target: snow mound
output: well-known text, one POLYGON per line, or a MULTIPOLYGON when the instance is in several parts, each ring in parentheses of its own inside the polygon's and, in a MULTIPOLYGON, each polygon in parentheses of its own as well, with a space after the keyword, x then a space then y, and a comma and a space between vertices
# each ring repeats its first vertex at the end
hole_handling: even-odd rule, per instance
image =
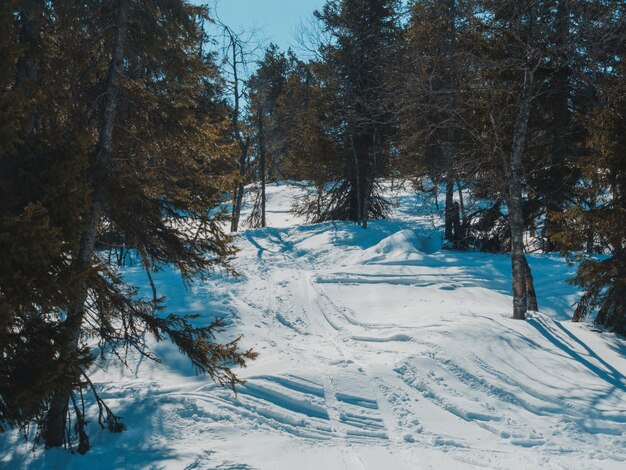
POLYGON ((347 264, 369 264, 392 265, 414 265, 424 260, 424 253, 416 247, 424 245, 421 239, 412 229, 403 229, 385 238, 375 245, 348 257, 346 261, 347 264))

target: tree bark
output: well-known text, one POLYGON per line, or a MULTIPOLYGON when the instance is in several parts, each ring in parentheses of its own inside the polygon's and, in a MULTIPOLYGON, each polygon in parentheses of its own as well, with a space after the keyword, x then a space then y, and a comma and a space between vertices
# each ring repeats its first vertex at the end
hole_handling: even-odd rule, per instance
POLYGON ((241 145, 241 152, 239 166, 240 179, 235 190, 234 198, 234 202, 232 210, 231 228, 231 232, 238 232, 245 189, 245 178, 246 168, 248 161, 248 153, 250 142, 249 138, 241 145))
POLYGON ((462 239, 462 234, 460 212, 460 206, 458 202, 453 202, 453 241, 455 244, 455 246, 458 246, 462 239))
POLYGON ((241 97, 240 90, 240 81, 238 65, 241 61, 237 57, 237 50, 242 47, 240 40, 230 28, 225 27, 226 34, 228 34, 232 53, 233 90, 234 104, 232 118, 232 123, 235 140, 238 142, 240 151, 239 170, 240 181, 234 189, 231 224, 231 232, 237 232, 239 228, 239 224, 245 188, 245 177, 250 139, 244 139, 240 126, 239 118, 240 114, 240 101, 241 97))
POLYGON ((525 280, 527 295, 527 306, 528 310, 536 312, 539 310, 538 305, 534 284, 532 273, 530 266, 526 257, 524 257, 525 273, 525 280))
POLYGON ((446 241, 453 243, 454 241, 453 227, 454 223, 454 198, 453 200, 454 192, 454 179, 452 175, 452 171, 449 169, 446 176, 446 191, 445 206, 444 213, 445 211, 444 237, 446 241))
POLYGON ((362 190, 361 183, 360 164, 358 156, 357 151, 352 133, 350 133, 350 139, 351 149, 353 154, 355 174, 354 175, 355 186, 354 189, 356 201, 356 209, 357 213, 356 216, 358 225, 361 225, 362 221, 362 211, 361 196, 362 190))
POLYGON ((449 243, 455 243, 454 225, 455 221, 454 192, 455 179, 454 174, 454 163, 456 148, 456 134, 453 123, 456 115, 458 105, 457 100, 456 93, 458 89, 456 47, 457 32, 456 25, 456 0, 448 0, 446 16, 448 35, 449 35, 447 44, 448 68, 447 87, 450 92, 451 101, 448 103, 449 109, 448 113, 450 121, 448 124, 446 135, 447 140, 443 145, 443 155, 446 167, 446 187, 444 237, 449 243))
MULTIPOLYGON (((586 253, 591 254, 595 253, 595 236, 593 226, 592 224, 589 224, 586 229, 586 240, 585 247, 586 253)), ((596 207, 597 203, 597 198, 594 193, 589 200, 589 211, 593 211, 596 207)))
MULTIPOLYGON (((95 153, 95 163, 93 169, 93 179, 92 206, 87 227, 82 235, 78 254, 74 263, 77 273, 83 273, 89 269, 94 255, 98 224, 103 213, 104 200, 104 183, 111 171, 113 144, 113 132, 117 112, 122 72, 122 64, 127 33, 130 10, 130 0, 119 0, 118 13, 115 37, 107 82, 106 102, 102 118, 102 123, 95 153)), ((72 392, 71 387, 61 388, 53 396, 46 419, 44 437, 46 447, 61 447, 65 440, 69 399, 72 392)), ((78 351, 85 305, 88 295, 88 285, 82 280, 77 300, 68 310, 64 326, 66 342, 61 352, 61 361, 70 363, 78 351)), ((78 375, 76 371, 71 369, 66 372, 72 376, 78 375)))
POLYGON ((524 82, 520 100, 520 107, 514 128, 513 142, 508 165, 509 193, 509 219, 511 234, 512 281, 513 287, 513 318, 518 319, 525 319, 527 308, 527 291, 526 287, 524 246, 523 193, 523 157, 530 113, 534 78, 534 72, 528 65, 524 71, 524 82))
POLYGON ((370 178, 367 175, 364 179, 362 187, 363 187, 363 200, 362 207, 361 224, 362 228, 367 229, 368 225, 369 205, 370 202, 371 188, 370 178))
POLYGON ((263 113, 259 112, 259 158, 261 186, 261 227, 266 227, 266 159, 265 150, 263 113))
POLYGON ((374 181, 377 174, 377 168, 381 147, 380 131, 378 126, 376 124, 372 136, 371 160, 366 161, 363 190, 363 201, 362 226, 365 230, 368 228, 370 204, 371 199, 374 186, 374 181))
MULTIPOLYGON (((232 215, 231 224, 231 232, 237 232, 239 228, 239 224, 244 194, 245 188, 243 179, 243 175, 241 175, 241 179, 236 188, 235 193, 232 215)), ((242 154, 240 162, 245 162, 246 158, 245 154, 242 154)), ((245 163, 240 163, 240 167, 244 167, 245 163)))
POLYGON ((460 212, 461 220, 465 220, 466 214, 465 210, 464 199, 461 182, 457 179, 456 181, 458 193, 459 194, 460 212))

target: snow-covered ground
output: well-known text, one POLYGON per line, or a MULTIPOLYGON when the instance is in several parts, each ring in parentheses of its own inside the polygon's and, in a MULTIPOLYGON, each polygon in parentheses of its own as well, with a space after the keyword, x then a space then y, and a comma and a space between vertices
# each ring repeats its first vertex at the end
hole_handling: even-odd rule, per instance
MULTIPOLYGON (((569 322, 577 292, 565 282, 575 270, 556 255, 530 256, 541 310, 526 322, 511 320, 510 260, 502 255, 441 251, 440 231, 410 192, 398 193, 394 219, 373 222, 367 231, 345 222, 304 225, 289 214, 289 206, 302 189, 284 184, 269 187, 269 229, 244 230, 236 241, 241 251, 235 263, 240 278, 219 277, 185 291, 175 272, 165 270, 157 279, 160 292, 167 295, 171 310, 202 313, 204 323, 212 316, 225 316, 231 322, 230 335, 244 334, 244 346, 257 349, 261 357, 240 373, 248 382, 235 394, 215 386, 207 377, 196 376, 192 367, 166 342, 155 347, 165 364, 141 361, 128 371, 114 364, 96 375, 103 395, 129 426, 126 432, 113 435, 90 424, 93 450, 83 457, 61 450, 43 451, 23 442, 15 433, 0 437, 0 467, 96 469, 125 468, 309 469, 534 468, 626 469, 626 341, 612 334, 595 332, 592 325, 569 322)), ((145 283, 138 267, 125 269, 127 278, 145 283)))

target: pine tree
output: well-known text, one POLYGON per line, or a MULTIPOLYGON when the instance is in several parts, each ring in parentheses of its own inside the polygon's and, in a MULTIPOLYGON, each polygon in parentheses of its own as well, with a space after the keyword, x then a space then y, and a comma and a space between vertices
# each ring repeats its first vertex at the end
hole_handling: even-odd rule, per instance
POLYGON ((583 288, 584 292, 577 305, 573 320, 580 321, 595 313, 595 323, 626 336, 626 160, 624 153, 626 142, 624 131, 626 124, 626 68, 624 64, 624 52, 626 32, 626 10, 623 4, 600 4, 598 8, 591 10, 595 21, 588 26, 584 36, 586 43, 595 47, 588 49, 587 61, 590 72, 590 84, 595 92, 596 106, 588 116, 586 141, 588 153, 578 163, 582 177, 576 189, 580 195, 580 203, 570 207, 557 218, 559 230, 554 234, 554 240, 563 252, 599 251, 608 255, 604 258, 586 257, 579 266, 576 277, 571 282, 583 288))
MULTIPOLYGON (((385 174, 390 150, 390 138, 394 129, 389 102, 385 97, 386 70, 391 63, 397 50, 399 29, 396 22, 397 0, 331 0, 324 5, 323 9, 315 13, 316 17, 333 37, 333 43, 322 46, 321 52, 324 62, 318 64, 318 73, 327 93, 334 96, 328 99, 337 105, 327 128, 335 125, 335 130, 327 129, 326 134, 340 135, 344 151, 335 158, 343 158, 341 173, 333 175, 330 179, 333 183, 322 213, 322 219, 343 219, 354 220, 366 228, 369 218, 383 217, 386 212, 386 204, 377 185, 377 178, 385 174)), ((323 181, 318 181, 318 188, 326 187, 323 181)))
POLYGON ((574 316, 574 321, 580 321, 593 312, 597 312, 595 322, 621 334, 626 336, 626 158, 624 154, 626 139, 624 132, 626 125, 626 68, 622 62, 615 70, 615 74, 602 88, 603 108, 596 113, 591 124, 589 144, 595 157, 593 163, 586 169, 586 173, 595 184, 608 191, 607 197, 596 207, 584 212, 574 209, 565 220, 591 226, 594 234, 602 240, 611 255, 605 260, 587 259, 580 265, 574 282, 585 290, 577 306, 574 316))
POLYGON ((277 118, 277 111, 278 101, 283 92, 289 72, 290 62, 286 55, 280 51, 276 45, 271 44, 266 50, 264 56, 257 64, 257 69, 248 81, 251 121, 251 125, 255 130, 255 155, 254 168, 260 187, 249 220, 252 226, 265 227, 266 223, 265 207, 266 203, 266 183, 275 179, 281 175, 285 152, 284 136, 285 132, 283 121, 277 118))
POLYGON ((466 86, 468 61, 463 58, 463 48, 458 43, 466 38, 467 19, 471 12, 469 4, 458 0, 443 1, 418 1, 411 4, 411 15, 404 32, 403 58, 394 81, 400 92, 396 94, 400 111, 401 145, 405 167, 418 178, 428 176, 437 188, 442 181, 446 189, 445 207, 444 238, 450 246, 460 246, 463 236, 460 229, 459 211, 453 199, 456 184, 461 179, 464 163, 466 129, 461 87, 466 86))
POLYGON ((152 358, 141 333, 147 329, 158 341, 169 337, 197 368, 225 386, 234 387, 238 382, 231 365, 243 365, 256 354, 239 350, 237 339, 225 344, 215 343, 215 334, 225 326, 220 319, 205 327, 193 326, 191 317, 182 312, 163 315, 164 298, 138 298, 136 288, 123 282, 103 250, 112 246, 131 248, 149 277, 167 263, 176 266, 187 281, 209 276, 214 268, 227 265, 235 251, 222 227, 227 215, 218 209, 235 180, 230 141, 214 63, 200 50, 204 35, 200 20, 207 20, 206 10, 180 1, 93 0, 88 2, 35 2, 2 4, 0 52, 7 63, 1 79, 11 86, 1 88, 0 105, 17 102, 1 131, 10 136, 1 147, 0 247, 13 253, 0 262, 1 361, 0 422, 3 429, 36 421, 47 446, 71 445, 68 439, 75 430, 80 453, 89 448, 84 411, 80 404, 83 388, 91 390, 100 409, 99 424, 117 432, 124 426, 98 395, 89 378, 96 351, 109 355, 126 346, 152 358), (89 337, 98 339, 98 346, 86 343, 89 337))
POLYGON ((70 81, 61 76, 63 69, 53 69, 52 65, 59 60, 59 51, 53 47, 49 39, 57 34, 57 25, 53 22, 51 4, 35 0, 26 2, 4 2, 0 8, 0 56, 2 60, 0 107, 2 115, 0 155, 0 248, 4 253, 0 262, 0 431, 41 417, 47 411, 47 403, 55 384, 62 376, 56 360, 61 333, 57 329, 56 318, 75 294, 76 278, 69 267, 68 256, 78 234, 82 207, 86 199, 85 187, 76 177, 85 169, 79 155, 84 155, 88 145, 78 126, 74 128, 65 120, 73 115, 72 97, 58 97, 70 81), (57 117, 50 114, 52 109, 57 110, 57 117))
POLYGON ((465 104, 473 111, 468 114, 469 131, 475 142, 474 154, 477 179, 488 188, 486 192, 495 202, 494 209, 483 213, 492 225, 499 220, 506 219, 503 237, 507 237, 512 263, 513 297, 513 317, 524 320, 527 310, 537 310, 531 273, 525 254, 525 233, 528 227, 528 219, 526 213, 527 169, 532 166, 530 143, 534 105, 543 92, 540 71, 546 60, 546 50, 543 37, 552 20, 550 2, 499 2, 485 1, 478 4, 469 18, 471 25, 467 32, 472 36, 465 44, 473 44, 471 51, 473 76, 470 80, 465 104), (502 203, 506 204, 506 215, 498 210, 502 203))
MULTIPOLYGON (((342 175, 345 163, 349 157, 345 147, 336 112, 339 105, 337 96, 328 92, 315 70, 317 64, 295 61, 277 104, 276 119, 282 123, 282 150, 284 154, 281 166, 283 174, 290 179, 312 183, 315 188, 314 192, 294 203, 294 212, 315 222, 334 218, 333 208, 343 207, 339 199, 344 194, 334 191, 327 191, 329 186, 342 184, 337 175, 342 175)), ((336 218, 341 218, 340 212, 336 218)))

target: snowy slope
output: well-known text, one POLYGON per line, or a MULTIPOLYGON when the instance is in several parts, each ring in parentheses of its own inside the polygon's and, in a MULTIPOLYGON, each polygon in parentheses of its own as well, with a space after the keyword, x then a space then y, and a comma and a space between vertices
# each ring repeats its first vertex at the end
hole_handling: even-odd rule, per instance
MULTIPOLYGON (((14 434, 0 437, 0 465, 9 468, 127 468, 312 469, 595 468, 599 469, 626 468, 626 341, 611 334, 599 334, 589 325, 568 322, 577 292, 564 282, 574 271, 559 256, 531 255, 541 312, 525 322, 511 320, 510 263, 507 256, 443 251, 436 220, 421 212, 419 202, 408 193, 397 194, 398 207, 392 221, 375 221, 367 231, 348 223, 302 225, 287 212, 292 200, 302 190, 285 184, 269 187, 269 228, 243 231, 237 241, 241 251, 236 263, 240 278, 217 277, 186 292, 174 272, 164 271, 158 278, 159 289, 168 296, 171 309, 227 317, 231 323, 230 335, 244 334, 244 343, 262 353, 257 361, 240 373, 248 380, 235 395, 198 376, 168 343, 154 349, 165 358, 163 366, 141 361, 130 371, 112 365, 97 375, 104 394, 125 419, 130 430, 115 436, 91 426, 93 450, 84 457, 60 451, 35 451, 14 434)), ((127 268, 125 276, 145 283, 138 268, 127 268)))

